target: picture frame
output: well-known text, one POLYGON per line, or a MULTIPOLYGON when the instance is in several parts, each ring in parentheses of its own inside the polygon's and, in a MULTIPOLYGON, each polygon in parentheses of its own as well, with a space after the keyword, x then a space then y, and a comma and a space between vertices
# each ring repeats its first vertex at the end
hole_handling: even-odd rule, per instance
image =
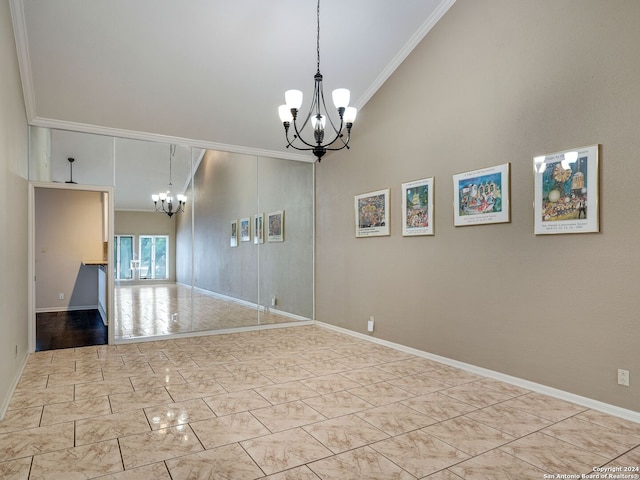
POLYGON ((240 219, 240 238, 241 242, 248 242, 250 241, 251 233, 251 221, 249 217, 245 217, 240 219))
POLYGON ((260 244, 264 243, 264 212, 259 214, 255 214, 253 218, 254 218, 254 244, 260 244))
POLYGON ((356 238, 372 237, 379 236, 390 236, 390 212, 389 205, 390 189, 388 188, 372 192, 356 195, 354 198, 355 220, 355 234, 356 238))
POLYGON ((268 242, 284 242, 284 210, 279 210, 269 213, 267 216, 267 234, 268 242))
POLYGON ((493 166, 453 175, 454 209, 454 226, 466 226, 486 224, 506 223, 510 222, 510 163, 493 166))
POLYGON ((433 195, 434 177, 402 183, 402 236, 409 236, 434 235, 433 200, 433 195))
POLYGON ((233 247, 237 247, 238 245, 238 223, 237 219, 235 219, 231 221, 231 227, 230 234, 231 232, 230 241, 230 246, 233 247))
POLYGON ((533 161, 534 175, 534 235, 548 234, 591 233, 599 232, 599 145, 597 144, 534 157, 533 161))

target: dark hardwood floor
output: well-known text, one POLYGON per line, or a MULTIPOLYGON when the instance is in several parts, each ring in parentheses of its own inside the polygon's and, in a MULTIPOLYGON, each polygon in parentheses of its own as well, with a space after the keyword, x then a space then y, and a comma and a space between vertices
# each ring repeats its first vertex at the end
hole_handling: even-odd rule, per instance
POLYGON ((98 310, 78 310, 80 311, 36 313, 36 351, 48 350, 97 345, 104 345, 108 343, 107 328, 104 324, 98 310))

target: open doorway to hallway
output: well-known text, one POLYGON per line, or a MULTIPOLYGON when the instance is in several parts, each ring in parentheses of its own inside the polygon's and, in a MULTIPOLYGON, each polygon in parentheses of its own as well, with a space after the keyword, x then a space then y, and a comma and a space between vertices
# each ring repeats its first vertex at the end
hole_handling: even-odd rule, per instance
POLYGON ((108 300, 109 247, 108 232, 109 192, 100 188, 75 185, 65 185, 32 183, 32 220, 33 310, 32 349, 38 351, 109 344, 108 317, 109 313, 108 300))

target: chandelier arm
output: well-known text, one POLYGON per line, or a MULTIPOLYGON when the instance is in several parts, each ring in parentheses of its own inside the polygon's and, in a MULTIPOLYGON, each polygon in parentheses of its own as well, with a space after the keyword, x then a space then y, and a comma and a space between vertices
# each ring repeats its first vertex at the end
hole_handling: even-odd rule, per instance
MULTIPOLYGON (((340 128, 338 129, 336 128, 332 118, 329 114, 329 110, 327 109, 324 94, 323 88, 319 88, 319 102, 321 99, 322 106, 325 112, 329 123, 333 129, 335 133, 339 135, 342 130, 344 126, 344 123, 342 115, 340 115, 340 128)), ((326 144, 329 145, 335 141, 335 138, 333 141, 326 144)))
POLYGON ((294 119, 293 126, 294 124, 294 129, 296 134, 293 141, 298 140, 303 144, 311 148, 299 148, 297 147, 292 144, 296 149, 301 150, 312 150, 315 145, 308 142, 301 136, 300 131, 304 129, 304 126, 299 132, 296 121, 294 119))
POLYGON ((343 139, 344 135, 345 134, 341 133, 335 137, 332 141, 333 142, 328 143, 325 148, 328 150, 333 151, 341 150, 341 149, 345 148, 349 149, 349 145, 350 135, 348 132, 346 141, 343 139), (340 145, 342 146, 330 148, 332 147, 330 146, 339 141, 342 145, 340 145))
POLYGON ((349 149, 350 149, 349 144, 348 146, 349 141, 349 137, 346 142, 342 141, 342 146, 334 148, 328 146, 324 148, 328 151, 336 151, 344 149, 344 148, 349 149))
POLYGON ((309 151, 313 149, 311 148, 305 148, 299 147, 293 143, 297 139, 304 143, 304 144, 311 146, 299 137, 299 135, 294 135, 294 139, 290 141, 288 131, 289 130, 285 129, 287 143, 286 148, 291 147, 292 147, 297 150, 302 151, 309 151))
MULTIPOLYGON (((318 70, 314 78, 314 86, 313 99, 311 104, 309 108, 309 111, 301 128, 300 127, 300 132, 304 130, 311 119, 312 115, 316 115, 320 114, 320 92, 322 92, 322 76, 318 70)), ((299 137, 301 137, 300 133, 296 130, 299 137)), ((310 144, 305 142, 304 143, 308 145, 310 144)), ((326 106, 325 109, 326 112, 326 106)), ((295 118, 294 121, 295 124, 295 118)))
POLYGON ((317 98, 319 98, 318 89, 318 80, 316 80, 316 84, 314 90, 313 100, 308 113, 305 119, 301 128, 298 128, 298 124, 295 117, 293 120, 293 125, 295 133, 294 142, 296 138, 302 143, 311 148, 298 148, 293 145, 297 150, 312 150, 316 145, 308 142, 302 137, 301 133, 305 128, 309 122, 314 110, 318 110, 318 105, 317 98))
MULTIPOLYGON (((342 114, 340 117, 340 121, 339 128, 336 128, 335 124, 332 118, 329 114, 329 110, 326 106, 323 89, 321 85, 317 92, 317 101, 319 105, 321 103, 324 110, 329 123, 335 134, 334 138, 330 141, 325 143, 321 146, 328 150, 339 150, 347 146, 348 140, 346 142, 342 139, 343 135, 343 130, 345 125, 342 114), (343 143, 343 146, 338 148, 327 148, 339 140, 343 143)), ((319 107, 317 111, 320 111, 319 107)), ((325 127, 325 132, 327 130, 325 127)))

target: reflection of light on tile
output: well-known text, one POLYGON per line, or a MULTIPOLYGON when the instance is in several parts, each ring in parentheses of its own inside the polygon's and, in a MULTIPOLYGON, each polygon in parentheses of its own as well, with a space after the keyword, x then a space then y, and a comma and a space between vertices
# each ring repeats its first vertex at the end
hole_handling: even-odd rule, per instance
POLYGON ((254 308, 216 298, 182 285, 165 284, 150 286, 132 285, 118 286, 114 287, 115 321, 115 335, 116 339, 154 336, 195 331, 201 331, 292 322, 290 318, 266 311, 259 312, 254 308))

